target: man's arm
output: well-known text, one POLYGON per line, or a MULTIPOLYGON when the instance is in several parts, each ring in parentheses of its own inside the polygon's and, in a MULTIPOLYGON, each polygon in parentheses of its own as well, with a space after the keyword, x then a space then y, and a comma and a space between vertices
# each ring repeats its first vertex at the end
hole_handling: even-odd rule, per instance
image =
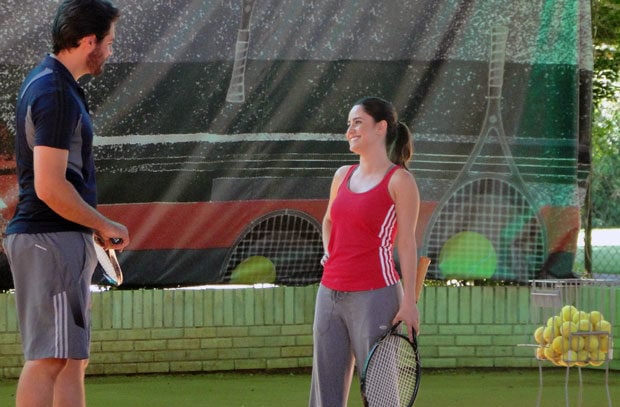
POLYGON ((66 178, 66 174, 68 158, 68 150, 61 149, 44 146, 34 146, 34 185, 37 196, 55 212, 66 219, 90 228, 97 232, 100 236, 106 240, 113 238, 121 238, 123 242, 111 247, 122 250, 129 242, 129 235, 126 227, 107 218, 83 200, 74 187, 66 178))

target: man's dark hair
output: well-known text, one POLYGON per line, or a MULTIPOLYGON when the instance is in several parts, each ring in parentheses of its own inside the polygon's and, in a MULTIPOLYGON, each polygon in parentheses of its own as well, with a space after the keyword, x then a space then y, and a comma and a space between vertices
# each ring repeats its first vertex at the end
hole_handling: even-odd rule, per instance
POLYGON ((120 10, 107 0, 64 0, 58 8, 52 27, 52 33, 53 51, 55 54, 62 50, 78 47, 80 39, 94 34, 99 42, 107 35, 113 22, 120 16, 120 10))

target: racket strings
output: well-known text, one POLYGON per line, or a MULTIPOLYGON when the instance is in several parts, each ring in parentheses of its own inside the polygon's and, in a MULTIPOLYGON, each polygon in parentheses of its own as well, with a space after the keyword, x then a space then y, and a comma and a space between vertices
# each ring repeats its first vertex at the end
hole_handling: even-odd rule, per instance
MULTIPOLYGON (((429 234, 427 247, 429 252, 438 256, 445 242, 457 233, 467 231, 480 233, 492 243, 498 259, 498 265, 494 278, 525 281, 533 277, 541 268, 545 259, 544 230, 532 205, 525 195, 507 181, 502 179, 486 178, 472 181, 459 188, 442 207, 429 234)), ((471 258, 479 258, 486 253, 486 248, 472 243, 462 255, 471 258)), ((439 262, 434 262, 435 274, 439 262)))
POLYGON ((377 345, 367 364, 364 381, 364 394, 369 407, 381 407, 410 406, 415 398, 417 391, 419 376, 419 362, 414 348, 405 337, 397 335, 389 335, 377 345))
POLYGON ((305 285, 319 282, 322 272, 320 261, 323 251, 320 227, 316 221, 301 212, 286 210, 273 213, 251 224, 242 237, 230 250, 225 266, 225 278, 230 277, 231 272, 239 263, 252 256, 263 256, 269 259, 275 266, 277 278, 277 282, 287 285, 305 285))

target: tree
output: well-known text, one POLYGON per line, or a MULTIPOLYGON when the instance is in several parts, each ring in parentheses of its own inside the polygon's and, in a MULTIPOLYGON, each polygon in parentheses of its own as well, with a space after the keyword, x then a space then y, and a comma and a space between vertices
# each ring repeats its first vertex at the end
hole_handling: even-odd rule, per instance
POLYGON ((594 72, 593 97, 595 105, 606 99, 616 99, 619 83, 618 83, 620 72, 620 55, 619 51, 620 39, 620 4, 611 2, 615 0, 592 0, 592 31, 594 47, 594 72))
POLYGON ((609 203, 620 197, 620 51, 620 5, 613 0, 592 0, 592 27, 594 50, 593 96, 594 109, 593 113, 591 146, 592 162, 591 185, 591 199, 592 227, 605 227, 620 226, 620 208, 609 203))

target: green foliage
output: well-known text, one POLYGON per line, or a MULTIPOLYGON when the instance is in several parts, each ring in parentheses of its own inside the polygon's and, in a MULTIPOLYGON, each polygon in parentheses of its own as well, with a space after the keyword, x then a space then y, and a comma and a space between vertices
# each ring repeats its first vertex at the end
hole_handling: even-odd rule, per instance
POLYGON ((591 178, 592 220, 592 226, 596 228, 620 226, 620 207, 614 204, 620 197, 620 103, 616 100, 602 102, 600 106, 595 109, 592 130, 592 174, 591 178))
POLYGON ((592 10, 593 35, 595 43, 612 43, 617 42, 620 37, 620 4, 615 0, 591 0, 592 10))
POLYGON ((620 4, 615 0, 592 0, 592 16, 594 52, 593 95, 594 109, 593 113, 591 146, 592 162, 591 185, 592 215, 592 228, 620 226, 620 207, 613 204, 620 196, 620 51, 620 4))
POLYGON ((618 52, 618 44, 610 44, 603 43, 594 45, 594 57, 593 100, 595 105, 599 105, 603 101, 615 98, 618 90, 618 85, 620 78, 620 52, 618 52))
POLYGON ((619 50, 620 40, 620 4, 615 0, 592 0, 592 31, 594 47, 594 70, 593 93, 594 104, 599 105, 602 101, 616 98, 619 87, 620 67, 620 54, 619 50))

